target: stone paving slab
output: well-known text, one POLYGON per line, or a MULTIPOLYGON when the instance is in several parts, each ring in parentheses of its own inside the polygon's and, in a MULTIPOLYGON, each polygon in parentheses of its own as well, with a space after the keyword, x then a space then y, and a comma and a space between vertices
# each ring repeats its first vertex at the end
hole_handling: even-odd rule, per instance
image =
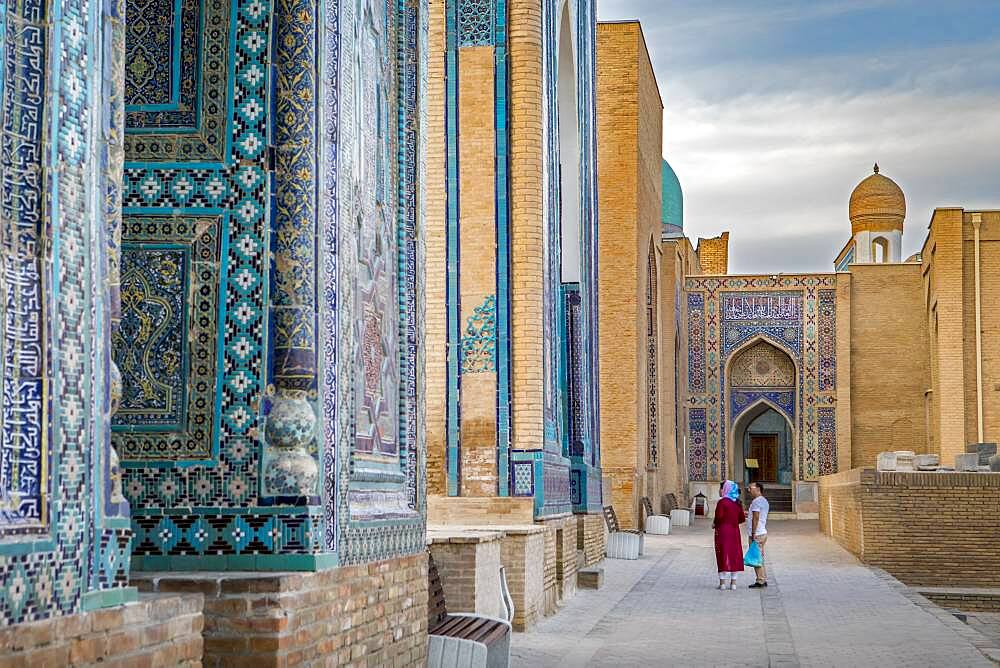
POLYGON ((769 521, 768 557, 772 584, 765 590, 748 590, 752 571, 746 571, 737 591, 717 591, 711 526, 707 520, 698 520, 692 528, 676 528, 670 536, 646 536, 646 554, 638 561, 604 560, 606 583, 600 591, 580 591, 557 615, 542 620, 532 631, 514 636, 512 666, 990 666, 991 640, 942 610, 940 615, 910 599, 907 588, 887 575, 866 567, 819 532, 816 521, 769 521))

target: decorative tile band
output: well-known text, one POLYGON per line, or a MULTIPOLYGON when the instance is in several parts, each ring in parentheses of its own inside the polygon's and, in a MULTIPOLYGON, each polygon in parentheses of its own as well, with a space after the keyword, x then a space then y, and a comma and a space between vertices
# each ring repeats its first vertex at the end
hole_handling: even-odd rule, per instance
POLYGON ((818 303, 817 334, 819 350, 818 373, 818 391, 831 391, 835 389, 836 385, 836 290, 818 290, 818 303))
POLYGON ((465 333, 461 339, 462 357, 462 373, 478 373, 495 372, 497 367, 496 318, 496 295, 489 295, 480 306, 475 307, 474 311, 468 318, 465 333))

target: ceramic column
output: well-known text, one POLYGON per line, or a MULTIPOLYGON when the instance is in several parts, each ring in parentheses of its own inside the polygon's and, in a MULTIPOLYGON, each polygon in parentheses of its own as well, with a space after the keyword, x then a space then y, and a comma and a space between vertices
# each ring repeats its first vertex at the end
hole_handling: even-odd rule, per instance
MULTIPOLYGON (((125 75, 125 0, 106 0, 103 4, 104 59, 102 87, 104 91, 103 134, 105 149, 103 164, 107 250, 107 275, 110 310, 110 335, 113 339, 118 332, 121 321, 120 276, 122 225, 122 191, 124 175, 124 130, 125 122, 124 99, 125 75)), ((111 502, 124 503, 119 456, 112 445, 108 449, 111 487, 111 502)), ((109 419, 117 412, 122 394, 122 377, 117 364, 111 358, 109 368, 110 411, 109 419)))
POLYGON ((317 384, 316 326, 317 298, 316 250, 317 244, 317 115, 316 111, 317 37, 318 16, 315 0, 278 0, 274 12, 273 76, 275 91, 274 124, 275 156, 273 182, 272 243, 273 257, 270 322, 273 347, 273 400, 266 423, 263 495, 271 497, 316 497, 318 466, 313 454, 317 420, 314 406, 317 384))

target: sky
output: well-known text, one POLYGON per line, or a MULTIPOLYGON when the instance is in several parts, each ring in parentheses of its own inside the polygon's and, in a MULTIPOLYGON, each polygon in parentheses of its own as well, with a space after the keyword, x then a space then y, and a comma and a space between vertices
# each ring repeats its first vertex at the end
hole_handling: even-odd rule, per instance
POLYGON ((871 173, 874 162, 903 189, 907 203, 903 245, 904 257, 920 251, 934 207, 1000 208, 1000 0, 832 0, 801 2, 786 0, 597 0, 598 20, 640 19, 664 103, 664 154, 677 173, 684 193, 685 229, 692 240, 730 230, 730 273, 766 273, 831 270, 833 259, 849 239, 848 200, 854 185, 871 173))

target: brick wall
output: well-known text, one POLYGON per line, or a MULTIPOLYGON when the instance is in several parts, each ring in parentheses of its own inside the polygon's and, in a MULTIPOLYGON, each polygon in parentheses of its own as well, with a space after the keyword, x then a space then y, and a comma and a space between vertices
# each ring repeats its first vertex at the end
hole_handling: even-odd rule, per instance
MULTIPOLYGON (((606 480, 610 480, 611 485, 611 499, 604 498, 605 505, 611 504, 616 512, 621 528, 631 530, 639 529, 640 497, 644 495, 644 484, 645 475, 640 473, 638 467, 613 467, 603 466, 602 472, 606 480)), ((608 449, 607 442, 602 440, 602 456, 608 449)), ((605 399, 602 393, 602 404, 605 399)))
POLYGON ((578 524, 577 531, 577 549, 584 552, 584 565, 588 567, 596 564, 604 558, 606 541, 604 520, 602 515, 578 515, 577 519, 578 524))
POLYGON ((966 406, 965 387, 964 348, 971 343, 964 340, 963 261, 962 225, 963 213, 961 209, 936 209, 933 215, 930 230, 922 252, 927 294, 927 320, 931 344, 932 418, 935 424, 935 444, 944 462, 952 462, 955 454, 964 452, 968 435, 965 430, 965 414, 966 406))
POLYGON ((427 91, 426 174, 425 200, 427 225, 424 229, 426 267, 425 278, 424 341, 425 406, 427 494, 447 494, 445 458, 446 447, 447 315, 444 305, 446 301, 446 187, 445 85, 445 0, 428 0, 428 28, 427 91))
POLYGON ((461 497, 427 496, 428 524, 477 525, 495 525, 532 524, 534 520, 533 498, 527 497, 461 497))
POLYGON ((513 449, 541 449, 543 445, 542 407, 543 403, 543 213, 542 175, 543 171, 542 108, 542 10, 537 0, 510 0, 508 7, 510 81, 510 160, 511 278, 511 336, 513 449))
POLYGON ((962 236, 963 242, 963 301, 965 353, 965 431, 969 442, 978 441, 976 364, 975 273, 975 232, 973 217, 978 216, 980 220, 980 251, 981 322, 984 442, 1000 442, 1000 211, 964 212, 963 216, 962 236))
POLYGON ((728 248, 729 232, 723 232, 720 236, 707 239, 703 238, 698 240, 697 253, 702 270, 704 274, 728 274, 728 248))
POLYGON ((850 385, 851 465, 855 467, 874 466, 879 452, 887 450, 912 450, 919 453, 927 452, 925 392, 929 385, 929 353, 920 264, 868 264, 852 265, 850 298, 851 310, 850 385))
POLYGON ((515 630, 522 631, 533 626, 544 615, 544 586, 545 531, 541 526, 518 533, 507 531, 501 546, 501 560, 505 567, 508 585, 515 608, 513 626, 515 630))
POLYGON ((442 581, 448 612, 471 612, 498 618, 503 617, 499 572, 501 564, 501 532, 465 531, 448 532, 431 530, 428 534, 432 541, 430 549, 442 581))
MULTIPOLYGON (((625 526, 634 527, 637 522, 636 507, 647 476, 647 444, 648 440, 646 359, 648 318, 645 298, 648 282, 647 262, 650 256, 658 263, 662 185, 662 103, 639 22, 599 23, 597 38, 597 67, 600 273, 600 361, 602 469, 612 480, 612 497, 604 502, 614 504, 625 526)), ((667 377, 660 371, 660 389, 667 377)), ((649 479, 655 485, 655 473, 649 479)))
POLYGON ((200 666, 202 658, 202 597, 196 594, 172 594, 174 595, 143 596, 136 602, 105 609, 10 626, 0 630, 0 668, 10 668, 28 666, 97 666, 108 667, 141 666, 200 666))
MULTIPOLYGON (((458 104, 459 126, 459 171, 461 257, 475 260, 460 262, 459 292, 461 309, 460 320, 462 333, 477 308, 482 306, 488 297, 496 293, 495 161, 491 157, 495 153, 494 72, 494 55, 492 46, 459 48, 460 86, 458 104)), ((463 374, 461 384, 461 495, 466 496, 495 496, 497 489, 496 373, 483 372, 463 374)))
POLYGON ((204 665, 211 667, 232 665, 261 666, 401 666, 418 665, 426 660, 428 584, 426 553, 364 565, 336 568, 313 573, 279 574, 201 573, 141 573, 133 579, 141 590, 169 591, 195 591, 204 594, 204 665))
POLYGON ((556 575, 557 543, 557 530, 555 526, 546 526, 544 537, 543 596, 543 612, 545 616, 550 616, 556 612, 559 600, 559 592, 556 575))
POLYGON ((1000 568, 1000 552, 997 548, 1000 524, 1000 474, 972 473, 878 473, 873 469, 854 469, 820 478, 820 524, 823 531, 865 562, 884 569, 908 585, 949 586, 995 586, 1000 568))
POLYGON ((565 601, 576 593, 576 576, 578 567, 577 552, 577 519, 574 515, 565 519, 557 530, 556 555, 556 579, 559 590, 559 602, 565 601))

